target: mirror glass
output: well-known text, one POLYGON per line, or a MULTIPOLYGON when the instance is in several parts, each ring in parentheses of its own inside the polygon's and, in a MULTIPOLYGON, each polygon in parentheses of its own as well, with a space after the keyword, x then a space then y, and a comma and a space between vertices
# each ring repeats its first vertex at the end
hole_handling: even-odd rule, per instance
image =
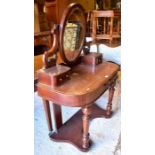
POLYGON ((85 31, 85 18, 84 14, 80 8, 78 7, 74 7, 76 8, 72 9, 66 21, 64 30, 63 41, 63 47, 65 56, 68 61, 74 61, 79 55, 81 51, 81 46, 83 46, 85 31))

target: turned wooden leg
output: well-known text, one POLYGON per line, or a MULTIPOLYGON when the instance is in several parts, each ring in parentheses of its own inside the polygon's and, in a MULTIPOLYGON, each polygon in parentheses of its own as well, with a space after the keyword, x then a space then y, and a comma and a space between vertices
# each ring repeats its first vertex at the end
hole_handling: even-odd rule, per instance
POLYGON ((109 89, 109 95, 108 102, 106 110, 106 114, 108 118, 109 117, 112 115, 112 101, 115 89, 114 87, 115 85, 115 80, 111 85, 109 89))
POLYGON ((82 143, 82 147, 86 149, 88 148, 90 144, 89 133, 88 134, 89 126, 89 120, 91 113, 91 107, 84 107, 86 108, 82 108, 83 116, 82 120, 83 118, 83 134, 82 143))
POLYGON ((117 80, 116 85, 115 95, 114 99, 114 103, 115 107, 114 110, 117 111, 118 109, 119 98, 121 93, 121 81, 119 80, 117 80))
POLYGON ((51 115, 49 101, 44 99, 43 100, 43 104, 45 113, 48 126, 49 131, 52 131, 53 130, 52 125, 51 115))
POLYGON ((62 117, 61 106, 57 105, 58 104, 53 104, 53 109, 55 124, 57 129, 59 129, 62 125, 62 117))

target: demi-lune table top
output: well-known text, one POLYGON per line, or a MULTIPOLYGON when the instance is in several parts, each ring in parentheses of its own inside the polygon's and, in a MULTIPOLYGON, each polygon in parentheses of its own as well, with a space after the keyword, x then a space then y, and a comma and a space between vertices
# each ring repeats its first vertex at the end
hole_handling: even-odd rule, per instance
POLYGON ((82 106, 91 103, 97 99, 103 93, 106 88, 106 85, 109 85, 110 79, 114 77, 119 69, 119 66, 113 63, 104 61, 103 62, 95 67, 94 68, 84 64, 81 64, 77 65, 71 69, 70 78, 66 81, 60 85, 53 88, 47 85, 40 83, 38 83, 38 94, 46 99, 50 99, 51 100, 55 103, 62 105, 71 106, 82 106))

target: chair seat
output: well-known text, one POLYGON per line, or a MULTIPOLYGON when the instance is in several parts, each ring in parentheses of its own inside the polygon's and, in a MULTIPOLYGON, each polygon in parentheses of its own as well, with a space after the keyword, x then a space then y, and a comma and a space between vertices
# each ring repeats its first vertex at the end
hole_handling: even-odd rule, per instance
POLYGON ((104 39, 117 38, 121 38, 121 36, 117 33, 113 33, 111 37, 109 34, 101 34, 96 36, 96 39, 104 39))
POLYGON ((113 32, 112 38, 121 38, 121 35, 116 32, 113 32))
POLYGON ((99 34, 101 35, 97 35, 96 38, 97 39, 108 39, 113 38, 108 34, 99 34))

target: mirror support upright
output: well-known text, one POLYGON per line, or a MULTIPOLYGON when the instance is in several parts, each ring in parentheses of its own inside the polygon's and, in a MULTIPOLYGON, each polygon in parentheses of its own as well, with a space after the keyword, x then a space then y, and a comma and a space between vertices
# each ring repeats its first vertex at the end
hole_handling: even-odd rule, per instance
POLYGON ((48 63, 50 62, 49 57, 51 57, 55 54, 57 53, 58 49, 58 40, 57 42, 58 38, 57 36, 58 36, 59 29, 59 25, 58 24, 54 24, 53 28, 51 29, 51 33, 53 36, 53 44, 52 48, 47 51, 44 52, 43 59, 43 68, 45 68, 45 69, 49 67, 50 64, 48 63))

